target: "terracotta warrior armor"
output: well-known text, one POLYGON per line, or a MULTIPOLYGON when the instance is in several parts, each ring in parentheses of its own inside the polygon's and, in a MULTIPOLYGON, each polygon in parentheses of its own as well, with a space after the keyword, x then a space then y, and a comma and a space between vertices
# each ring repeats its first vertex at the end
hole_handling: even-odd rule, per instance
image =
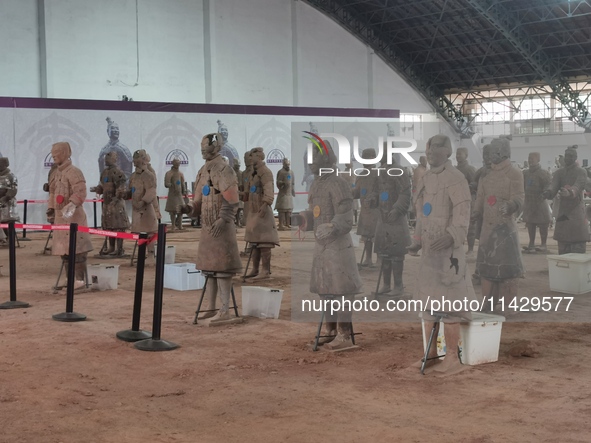
POLYGON ((195 181, 195 191, 193 199, 188 205, 178 208, 179 212, 187 213, 192 217, 201 216, 202 230, 197 252, 196 264, 198 269, 216 273, 208 284, 206 298, 209 304, 208 311, 201 318, 213 317, 210 322, 229 320, 229 301, 231 292, 232 276, 241 270, 241 264, 236 237, 236 229, 234 222, 239 200, 238 187, 236 176, 231 167, 225 162, 220 154, 223 142, 222 136, 217 133, 212 133, 203 137, 201 145, 203 157, 206 161, 199 171, 195 181), (221 306, 216 315, 212 312, 215 308, 218 292, 221 300, 221 306))
POLYGON ((587 176, 586 171, 576 164, 578 154, 576 147, 568 147, 565 153, 564 165, 554 173, 551 184, 544 193, 545 198, 550 199, 558 197, 559 201, 553 238, 558 241, 559 254, 574 253, 586 253, 586 242, 589 241, 588 223, 586 219, 585 206, 583 199, 583 191, 586 184, 587 176))
POLYGON ((9 170, 9 159, 5 157, 0 157, 0 222, 5 223, 11 221, 20 221, 16 206, 17 203, 15 198, 18 190, 18 182, 16 176, 9 170))
POLYGON ((176 158, 172 160, 172 166, 170 170, 166 172, 164 179, 164 184, 168 190, 168 196, 165 208, 165 211, 169 213, 171 221, 171 231, 177 229, 182 230, 182 214, 177 214, 176 209, 178 205, 183 205, 188 193, 186 187, 184 174, 179 170, 180 164, 180 160, 176 158))
MULTIPOLYGON (((361 266, 373 266, 373 261, 372 257, 373 251, 373 240, 377 223, 380 213, 378 207, 378 193, 377 172, 370 170, 370 174, 366 176, 358 176, 355 185, 353 193, 353 197, 360 200, 360 211, 357 229, 357 234, 363 237, 364 245, 364 254, 365 258, 361 266)), ((362 158, 366 159, 375 158, 376 154, 374 149, 364 149, 362 153, 362 158)))
MULTIPOLYGON (((117 151, 111 151, 106 154, 104 159, 105 165, 100 177, 99 184, 95 187, 91 187, 90 191, 98 194, 102 194, 103 201, 102 208, 102 225, 103 229, 115 231, 124 231, 128 229, 130 225, 125 205, 127 179, 125 174, 117 165, 117 151)), ((102 255, 106 254, 123 255, 123 239, 108 238, 109 248, 101 251, 102 255), (115 250, 115 240, 117 240, 117 250, 115 250)))
POLYGON ((274 183, 273 174, 264 162, 265 155, 262 148, 253 148, 251 154, 254 170, 249 180, 249 209, 244 240, 252 244, 257 244, 252 253, 253 270, 245 277, 257 279, 268 278, 270 274, 271 256, 271 248, 279 245, 279 237, 274 218, 273 211, 271 207, 274 199, 274 183), (259 274, 259 264, 262 258, 263 270, 259 274))
MULTIPOLYGON (((71 164, 71 147, 66 141, 52 145, 52 155, 57 168, 51 176, 49 187, 49 200, 47 214, 48 222, 58 224, 65 224, 76 223, 80 226, 87 226, 87 218, 83 206, 87 193, 86 181, 81 170, 71 164), (64 214, 73 213, 73 216, 64 218, 64 214)), ((87 253, 93 249, 89 233, 77 231, 76 248, 76 270, 75 274, 76 286, 83 286, 86 272, 86 263, 87 253)), ((53 232, 53 238, 52 255, 58 255, 65 259, 69 253, 69 243, 70 233, 66 230, 58 230, 53 232)))
MULTIPOLYGON (((314 220, 314 233, 316 241, 311 271, 310 292, 322 296, 342 296, 350 300, 361 291, 362 284, 360 279, 350 233, 353 223, 353 214, 352 210, 353 198, 349 182, 333 173, 319 175, 320 168, 329 168, 336 169, 336 157, 329 143, 325 142, 329 150, 329 155, 320 155, 318 151, 314 151, 313 162, 310 166, 315 175, 308 196, 309 210, 314 220)), ((326 313, 326 335, 330 337, 322 342, 330 349, 336 350, 352 347, 351 334, 352 311, 342 310, 338 313, 326 313)), ((304 219, 312 218, 304 214, 304 219)))
POLYGON ((293 171, 290 168, 290 164, 289 159, 285 158, 283 160, 283 167, 277 173, 276 181, 279 192, 278 193, 275 208, 278 212, 279 230, 286 230, 291 228, 291 214, 293 210, 293 197, 295 197, 295 180, 293 171))

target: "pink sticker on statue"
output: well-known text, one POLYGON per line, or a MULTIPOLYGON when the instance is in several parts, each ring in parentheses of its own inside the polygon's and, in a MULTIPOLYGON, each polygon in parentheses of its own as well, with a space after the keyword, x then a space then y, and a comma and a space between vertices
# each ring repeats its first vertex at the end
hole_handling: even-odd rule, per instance
POLYGON ((487 203, 490 205, 488 206, 493 206, 495 205, 497 201, 496 196, 489 196, 487 200, 487 203))
POLYGON ((64 196, 60 195, 57 195, 56 197, 56 201, 58 204, 62 204, 64 201, 64 196))

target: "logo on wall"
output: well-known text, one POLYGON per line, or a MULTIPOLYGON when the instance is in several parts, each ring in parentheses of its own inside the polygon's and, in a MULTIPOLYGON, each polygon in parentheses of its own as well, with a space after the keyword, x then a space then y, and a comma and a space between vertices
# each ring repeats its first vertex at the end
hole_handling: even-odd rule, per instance
POLYGON ((53 158, 51 152, 45 157, 44 162, 44 168, 47 169, 51 169, 54 163, 53 158))
POLYGON ((285 158, 285 154, 279 149, 272 149, 268 154, 266 160, 267 164, 280 164, 282 163, 284 158, 285 158))
POLYGON ((181 161, 180 162, 181 166, 186 166, 189 164, 189 160, 187 154, 183 151, 179 149, 174 149, 167 154, 165 159, 165 163, 167 166, 171 166, 174 159, 177 158, 181 161))

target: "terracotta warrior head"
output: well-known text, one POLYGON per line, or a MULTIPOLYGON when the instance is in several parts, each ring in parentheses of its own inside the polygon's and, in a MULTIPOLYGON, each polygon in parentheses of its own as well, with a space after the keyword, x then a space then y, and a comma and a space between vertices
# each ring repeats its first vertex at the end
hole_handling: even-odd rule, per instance
POLYGON ((491 140, 491 162, 494 164, 498 164, 505 160, 510 158, 511 154, 510 143, 508 139, 504 138, 499 138, 491 140))
POLYGON ((313 161, 310 167, 311 170, 314 175, 318 176, 320 172, 320 168, 336 168, 337 158, 329 141, 324 141, 328 151, 328 156, 323 150, 322 152, 317 149, 313 150, 313 161))
POLYGON ((145 169, 148 163, 148 156, 145 150, 141 149, 134 152, 133 157, 133 163, 135 167, 139 169, 145 169))
POLYGON ((528 155, 528 159, 527 164, 528 164, 530 168, 539 165, 540 161, 540 153, 538 152, 532 152, 528 155))
POLYGON ((110 140, 114 141, 119 139, 120 132, 119 129, 119 125, 108 117, 106 118, 108 125, 107 130, 110 140))
POLYGON ((451 141, 447 135, 436 135, 428 139, 426 153, 427 160, 432 169, 443 165, 451 156, 453 152, 451 141))
POLYGON ((575 163, 578 157, 578 153, 577 151, 578 145, 568 146, 567 148, 564 155, 564 164, 565 166, 569 166, 575 163))
POLYGON ((6 157, 0 157, 0 172, 4 172, 9 166, 9 159, 6 157))
POLYGON ((221 133, 212 133, 205 135, 202 139, 201 144, 201 148, 202 158, 206 160, 211 160, 218 156, 221 149, 223 145, 223 139, 221 133))
POLYGON ((106 167, 107 166, 115 166, 117 162, 118 156, 117 152, 115 151, 111 151, 106 154, 104 158, 106 167))
POLYGON ((241 166, 241 164, 239 158, 237 158, 237 157, 233 159, 233 168, 235 171, 239 171, 241 166))
POLYGON ((461 163, 467 160, 468 156, 468 149, 465 147, 459 147, 456 152, 456 159, 458 163, 461 163))
POLYGON ((252 164, 254 167, 256 169, 261 166, 265 164, 264 159, 265 161, 265 156, 264 151, 262 147, 256 147, 251 150, 251 154, 252 164))
POLYGON ((248 167, 252 165, 252 160, 251 151, 249 150, 250 151, 246 151, 244 155, 244 161, 245 167, 248 167))
POLYGON ((289 171, 290 167, 290 160, 288 158, 284 158, 282 162, 283 166, 283 170, 284 169, 287 171, 289 171))
POLYGON ((53 144, 51 152, 55 164, 61 165, 71 157, 71 148, 68 142, 60 142, 53 144))
POLYGON ((181 164, 180 159, 179 159, 175 157, 172 161, 172 169, 178 170, 181 164))
POLYGON ((421 165, 426 168, 427 166, 427 157, 425 156, 420 156, 419 161, 420 165, 421 165))

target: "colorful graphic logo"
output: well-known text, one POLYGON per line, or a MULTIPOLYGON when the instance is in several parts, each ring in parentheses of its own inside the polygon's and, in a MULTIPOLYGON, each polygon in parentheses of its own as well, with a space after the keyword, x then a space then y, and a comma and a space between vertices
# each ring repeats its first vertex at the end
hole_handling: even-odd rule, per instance
POLYGON ((321 154, 329 155, 328 154, 328 149, 325 143, 322 139, 322 138, 312 132, 306 131, 302 131, 305 133, 310 135, 311 137, 304 136, 302 137, 312 142, 318 149, 321 154))
POLYGON ((54 163, 53 158, 51 152, 45 157, 44 162, 44 168, 49 169, 53 166, 54 163))
POLYGON ((266 160, 267 164, 281 164, 282 162, 285 157, 284 152, 278 149, 272 149, 268 154, 266 160))

